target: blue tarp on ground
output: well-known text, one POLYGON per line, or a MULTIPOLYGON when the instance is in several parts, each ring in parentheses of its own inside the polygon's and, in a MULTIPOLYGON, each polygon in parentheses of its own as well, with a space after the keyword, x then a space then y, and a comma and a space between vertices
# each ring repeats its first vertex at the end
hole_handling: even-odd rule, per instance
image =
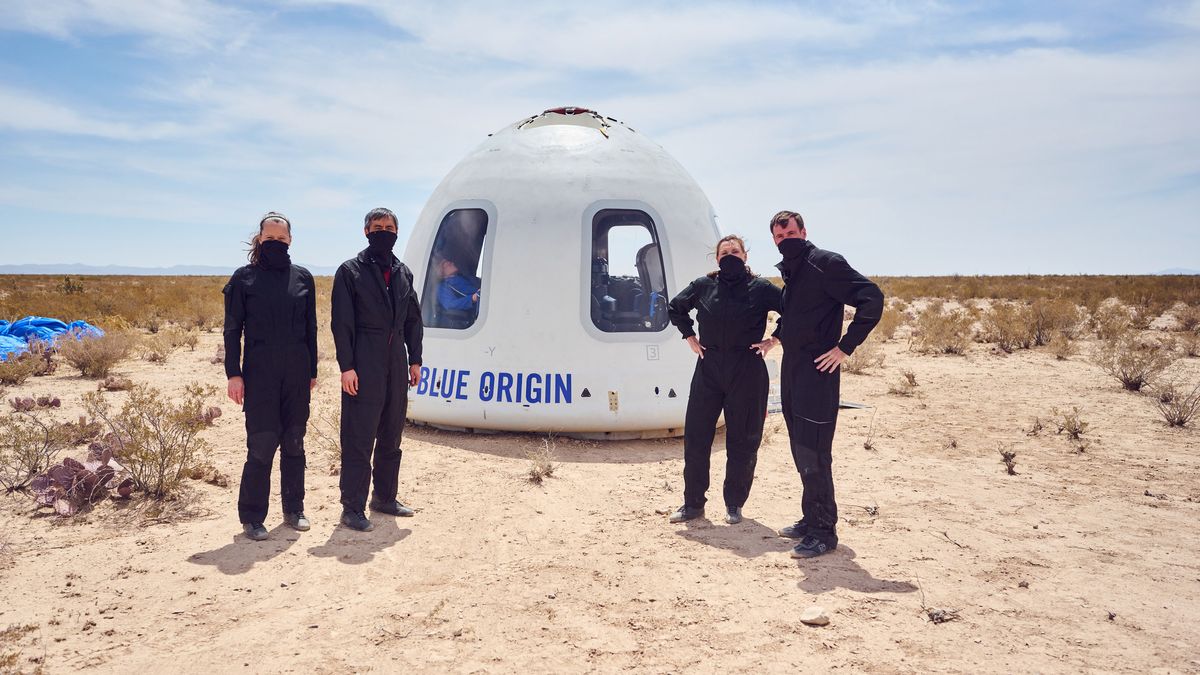
POLYGON ((18 355, 28 350, 28 343, 37 340, 53 344, 64 334, 72 335, 77 339, 84 337, 99 337, 105 334, 102 330, 83 321, 76 321, 69 324, 57 319, 29 316, 14 322, 0 321, 0 361, 4 361, 11 355, 18 355))

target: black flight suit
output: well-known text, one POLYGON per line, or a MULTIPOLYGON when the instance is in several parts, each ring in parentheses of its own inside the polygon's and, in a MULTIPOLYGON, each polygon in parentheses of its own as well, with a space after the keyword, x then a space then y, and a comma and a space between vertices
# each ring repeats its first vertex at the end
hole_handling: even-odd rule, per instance
POLYGON ((357 396, 342 393, 340 436, 342 455, 340 483, 342 504, 347 511, 364 512, 373 475, 374 499, 387 504, 396 499, 402 454, 400 443, 406 415, 410 363, 420 365, 423 333, 421 313, 411 271, 392 255, 390 262, 390 283, 386 283, 381 267, 376 264, 367 249, 340 266, 333 279, 331 328, 334 336, 337 360, 341 371, 355 370, 360 381, 357 396), (372 474, 372 452, 374 456, 374 470, 372 474))
POLYGON ((781 291, 773 283, 747 273, 731 284, 716 275, 698 278, 670 301, 667 315, 685 339, 696 334, 689 313, 695 308, 699 322, 699 341, 705 348, 703 359, 698 356, 691 384, 685 420, 684 453, 684 506, 700 508, 705 504, 709 480, 710 455, 719 414, 725 413, 727 458, 723 494, 726 508, 742 508, 750 492, 766 415, 769 379, 763 357, 750 347, 764 338, 768 311, 781 311, 781 291))
POLYGON ((832 446, 840 398, 840 368, 831 373, 819 372, 813 360, 836 346, 849 355, 860 345, 881 318, 885 298, 878 286, 852 268, 839 254, 817 248, 805 239, 795 255, 778 263, 784 282, 782 316, 775 332, 784 349, 781 386, 782 402, 793 458, 803 483, 802 512, 809 534, 828 544, 836 545, 837 511, 832 473, 832 446), (843 312, 846 305, 856 307, 855 318, 842 336, 843 312))
POLYGON ((270 475, 276 449, 281 447, 280 470, 282 506, 285 513, 303 513, 305 459, 303 441, 309 415, 310 381, 317 376, 316 320, 315 311, 316 294, 313 277, 305 268, 293 265, 285 269, 268 269, 260 265, 250 265, 237 269, 224 289, 225 303, 224 336, 226 377, 242 376, 245 382, 244 405, 248 452, 242 475, 237 506, 241 523, 262 523, 267 515, 270 490, 270 475), (243 360, 241 341, 244 335, 245 347, 243 360))

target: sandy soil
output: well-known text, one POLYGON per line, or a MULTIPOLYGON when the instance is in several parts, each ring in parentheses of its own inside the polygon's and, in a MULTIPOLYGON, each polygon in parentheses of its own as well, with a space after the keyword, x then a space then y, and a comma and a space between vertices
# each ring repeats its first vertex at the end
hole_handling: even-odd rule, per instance
MULTIPOLYGON (((708 520, 670 526, 665 515, 682 501, 680 440, 601 443, 557 439, 558 469, 540 486, 528 482, 529 453, 544 440, 534 435, 478 436, 409 428, 401 477, 402 500, 421 509, 412 520, 375 516, 376 531, 363 535, 338 527, 337 478, 328 474, 331 456, 311 442, 307 510, 314 528, 303 535, 282 526, 276 500, 268 522, 271 540, 254 544, 241 537, 234 507, 244 441, 241 412, 225 399, 224 415, 208 433, 213 463, 232 478, 229 489, 198 482, 163 514, 107 503, 71 521, 33 512, 25 497, 0 498, 0 626, 32 626, 6 635, 0 654, 19 651, 18 668, 54 672, 399 672, 781 671, 920 672, 1200 672, 1200 431, 1167 428, 1145 395, 1125 393, 1082 356, 1060 362, 1041 350, 1000 356, 977 344, 966 357, 916 356, 901 342, 890 342, 885 365, 870 375, 844 375, 843 398, 874 404, 874 410, 843 411, 834 449, 842 519, 840 549, 814 561, 793 561, 774 530, 798 518, 800 486, 777 415, 770 419, 745 523, 729 527, 719 520, 723 451, 717 448, 708 520), (1052 429, 1027 436, 1032 420, 1073 404, 1091 425, 1084 454, 1052 429), (913 369, 920 384, 914 397, 887 393, 903 368, 913 369), (825 628, 802 625, 799 614, 814 603, 824 607, 832 620, 825 628), (1006 476, 996 447, 1002 442, 1015 448, 1018 475, 1006 476), (934 624, 926 610, 957 610, 957 620, 934 624)), ((165 366, 131 361, 119 369, 135 380, 175 391, 192 378, 223 386, 223 371, 208 362, 219 337, 212 333, 195 353, 177 352, 165 366)), ((63 370, 8 392, 62 396, 61 419, 78 413, 81 394, 96 386, 63 370)), ((325 373, 317 410, 332 411, 337 380, 325 373)), ((1193 381, 1200 378, 1200 358, 1180 362, 1193 381)))

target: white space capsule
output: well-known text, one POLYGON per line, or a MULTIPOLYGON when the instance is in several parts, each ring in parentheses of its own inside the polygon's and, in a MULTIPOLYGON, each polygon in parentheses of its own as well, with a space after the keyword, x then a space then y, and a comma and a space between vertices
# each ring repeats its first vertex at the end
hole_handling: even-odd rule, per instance
POLYGON ((713 269, 712 248, 720 236, 712 206, 695 181, 663 148, 618 121, 581 109, 560 107, 502 128, 462 160, 435 189, 416 223, 404 254, 420 294, 425 331, 420 385, 410 390, 408 415, 413 421, 450 429, 552 432, 581 437, 622 438, 681 435, 695 357, 666 318, 667 302, 690 281, 713 269))

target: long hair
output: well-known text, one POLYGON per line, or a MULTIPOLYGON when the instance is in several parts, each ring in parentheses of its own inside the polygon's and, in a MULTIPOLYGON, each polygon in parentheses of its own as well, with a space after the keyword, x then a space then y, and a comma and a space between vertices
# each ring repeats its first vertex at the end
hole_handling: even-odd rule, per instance
POLYGON ((260 260, 261 238, 263 227, 266 223, 272 221, 281 223, 286 227, 290 236, 291 233, 290 220, 282 214, 277 212, 272 211, 265 214, 260 220, 258 232, 252 236, 247 243, 249 247, 247 254, 248 259, 251 265, 258 265, 260 260))
MULTIPOLYGON (((714 248, 714 260, 718 256, 722 245, 727 242, 735 242, 744 254, 748 252, 743 239, 737 235, 727 235, 718 241, 714 248)), ((714 278, 719 274, 719 270, 708 273, 707 277, 714 278)), ((746 269, 748 274, 754 276, 753 272, 747 264, 746 269)))

